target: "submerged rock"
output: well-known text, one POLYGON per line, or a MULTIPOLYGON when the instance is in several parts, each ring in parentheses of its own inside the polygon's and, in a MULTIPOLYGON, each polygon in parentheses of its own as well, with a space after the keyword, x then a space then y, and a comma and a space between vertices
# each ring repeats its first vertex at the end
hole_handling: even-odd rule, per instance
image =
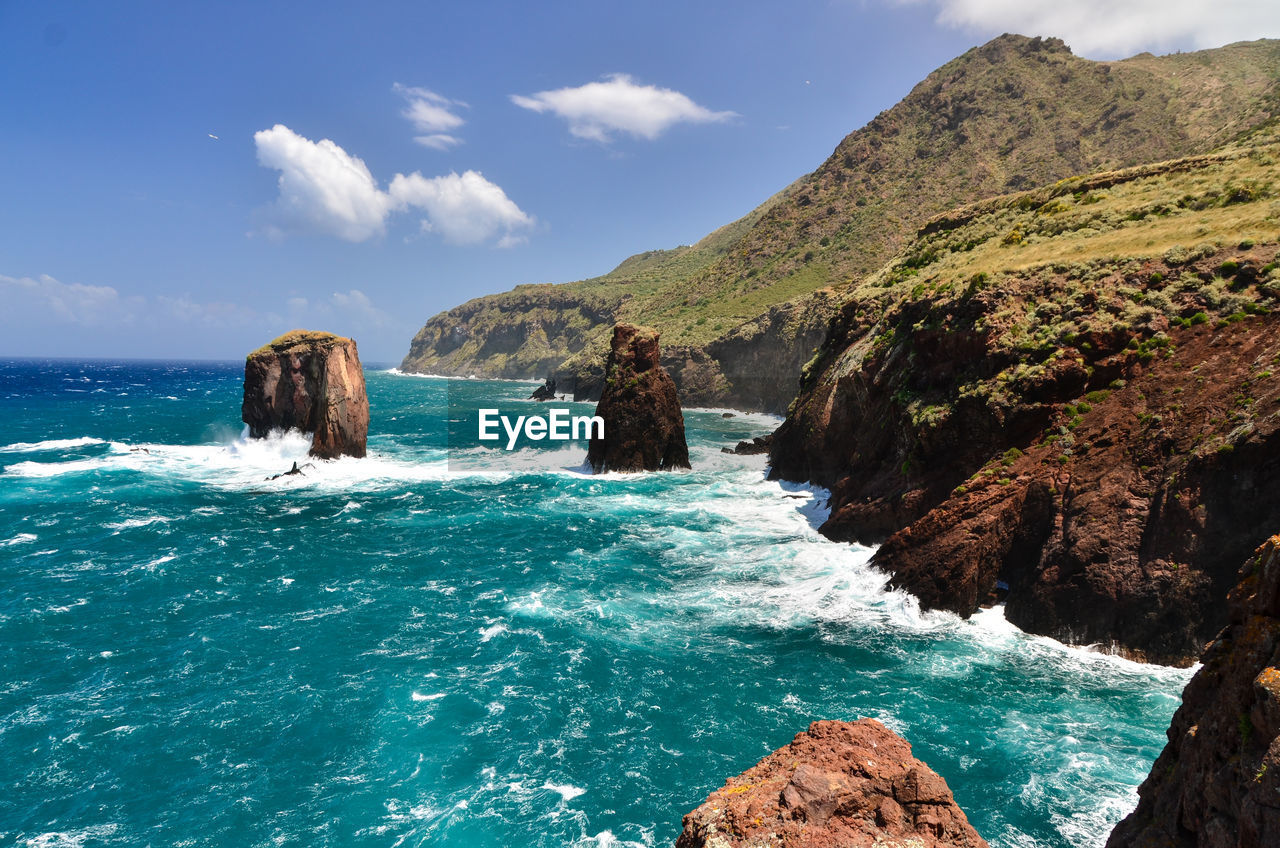
POLYGON ((711 795, 702 805, 684 817, 676 848, 747 848, 751 846, 782 845, 812 848, 891 846, 984 848, 988 844, 978 835, 954 800, 945 780, 912 756, 911 745, 875 720, 864 719, 854 722, 820 721, 711 795))
POLYGON ((327 459, 345 455, 360 457, 365 456, 369 419, 369 409, 363 372, 354 340, 323 332, 295 330, 276 339, 248 355, 246 360, 242 417, 254 438, 263 438, 273 429, 296 429, 313 434, 310 455, 327 459))
POLYGON ((1189 683, 1168 732, 1169 742, 1139 790, 1138 809, 1117 825, 1107 843, 1108 848, 1171 846, 1214 848, 1280 845, 1280 536, 1275 536, 1258 549, 1240 571, 1240 580, 1227 599, 1230 622, 1202 656, 1203 666, 1189 683))
POLYGON ((595 414, 604 419, 604 437, 590 440, 587 460, 596 472, 611 471, 626 472, 668 470, 690 467, 682 413, 675 385, 667 371, 659 363, 659 335, 656 330, 619 323, 614 329, 606 367, 605 385, 595 414))
POLYGON ((529 399, 542 402, 555 399, 556 395, 556 380, 553 378, 547 378, 543 385, 534 390, 529 399))
POLYGON ((731 448, 725 447, 721 448, 721 452, 738 455, 758 455, 768 453, 773 441, 773 433, 763 436, 759 436, 749 441, 739 441, 735 447, 731 448))

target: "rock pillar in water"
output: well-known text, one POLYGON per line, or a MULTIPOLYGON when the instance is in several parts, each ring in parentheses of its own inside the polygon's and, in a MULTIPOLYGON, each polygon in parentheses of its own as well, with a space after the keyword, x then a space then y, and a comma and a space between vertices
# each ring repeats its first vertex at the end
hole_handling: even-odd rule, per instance
POLYGON ((249 425, 251 437, 263 438, 273 429, 296 429, 313 434, 310 455, 328 460, 343 455, 361 457, 365 456, 369 419, 369 409, 363 372, 354 340, 322 332, 295 330, 276 339, 248 355, 245 368, 242 420, 249 425))
POLYGON ((613 471, 624 472, 667 470, 690 467, 682 413, 675 385, 669 374, 659 363, 659 335, 657 330, 619 323, 614 330, 606 365, 605 384, 595 414, 604 419, 604 437, 591 439, 587 459, 595 472, 613 471))

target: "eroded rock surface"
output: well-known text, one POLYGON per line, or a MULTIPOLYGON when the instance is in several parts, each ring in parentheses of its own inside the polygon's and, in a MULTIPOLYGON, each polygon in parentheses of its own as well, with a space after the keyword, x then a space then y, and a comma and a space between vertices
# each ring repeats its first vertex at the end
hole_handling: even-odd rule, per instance
POLYGON ((369 409, 363 372, 354 340, 322 332, 296 330, 279 337, 250 354, 246 359, 242 418, 255 438, 265 437, 272 429, 296 429, 313 434, 310 452, 312 456, 328 459, 344 455, 359 457, 365 456, 369 419, 369 409))
POLYGON ((1229 623, 1202 657, 1203 665, 1187 686, 1168 733, 1169 743, 1139 790, 1140 801, 1136 810, 1116 827, 1107 844, 1108 848, 1237 848, 1280 845, 1280 536, 1273 536, 1246 562, 1228 599, 1229 623))
POLYGON ((745 848, 757 846, 801 846, 811 848, 891 846, 976 848, 987 845, 957 806, 944 779, 912 756, 910 744, 873 719, 862 719, 856 722, 820 721, 709 796, 706 802, 684 817, 676 848, 745 848))
POLYGON ((656 330, 619 323, 614 329, 606 367, 605 386, 595 414, 604 419, 604 437, 591 439, 587 460, 597 473, 608 471, 627 472, 669 470, 690 467, 682 413, 674 382, 660 363, 659 335, 656 330))

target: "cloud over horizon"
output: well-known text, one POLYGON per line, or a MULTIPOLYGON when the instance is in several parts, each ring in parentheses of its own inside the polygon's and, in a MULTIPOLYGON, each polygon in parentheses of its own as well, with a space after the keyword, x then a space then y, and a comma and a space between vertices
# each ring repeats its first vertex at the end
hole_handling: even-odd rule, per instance
POLYGON ((554 114, 567 122, 571 134, 579 138, 605 143, 611 140, 613 133, 625 133, 637 138, 653 140, 677 123, 720 123, 739 116, 733 111, 712 111, 696 103, 684 94, 674 90, 636 83, 628 74, 613 74, 602 80, 583 85, 539 92, 529 96, 511 95, 510 99, 516 105, 535 112, 554 114))
POLYGON ((421 223, 421 231, 437 233, 452 244, 475 245, 496 238, 498 247, 508 247, 523 241, 522 231, 532 229, 536 220, 518 207, 501 188, 473 170, 428 178, 418 172, 395 175, 387 191, 381 190, 365 163, 328 139, 313 142, 281 124, 254 134, 260 165, 280 171, 278 199, 266 210, 266 234, 277 238, 296 232, 314 232, 358 243, 383 234, 390 214, 416 209, 426 213, 421 223))
POLYGON ((281 296, 279 303, 255 301, 252 305, 224 300, 203 301, 187 293, 146 296, 122 293, 114 287, 63 282, 47 274, 30 277, 17 277, 0 274, 0 293, 8 307, 0 318, 0 325, 12 331, 40 334, 60 325, 76 327, 79 334, 138 336, 163 330, 180 335, 213 330, 216 336, 230 332, 253 338, 271 338, 294 327, 315 325, 334 326, 348 333, 359 331, 380 331, 395 323, 391 315, 377 306, 361 289, 333 292, 327 297, 281 296))
POLYGON ((1101 58, 1117 58, 1145 51, 1168 51, 1186 45, 1200 50, 1239 41, 1280 35, 1280 4, 1272 0, 1217 0, 1211 4, 1200 0, 1049 0, 891 0, 898 5, 927 5, 937 9, 937 22, 944 26, 993 35, 1005 32, 1062 38, 1079 55, 1101 58))
POLYGON ((408 87, 396 82, 392 89, 406 99, 407 103, 401 114, 412 123, 415 129, 421 134, 414 137, 415 142, 433 149, 444 151, 463 143, 463 139, 454 134, 466 121, 454 111, 454 107, 469 108, 465 102, 450 99, 428 89, 417 87, 408 87))

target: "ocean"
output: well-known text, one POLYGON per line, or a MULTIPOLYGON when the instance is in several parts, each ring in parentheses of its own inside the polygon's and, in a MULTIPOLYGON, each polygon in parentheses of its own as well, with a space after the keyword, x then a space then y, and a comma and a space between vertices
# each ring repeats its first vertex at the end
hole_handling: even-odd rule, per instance
MULTIPOLYGON (((527 444, 519 451, 462 446, 451 407, 492 405, 529 412, 530 383, 434 379, 369 369, 370 456, 315 463, 301 475, 265 480, 306 459, 308 440, 297 433, 246 442, 240 421, 241 363, 0 361, 0 658, 0 844, 32 846, 668 846, 704 796, 818 719, 876 718, 908 738, 920 758, 945 777, 976 829, 995 846, 1097 846, 1136 801, 1135 791, 1159 752, 1190 671, 1148 666, 1020 633, 995 608, 968 620, 920 610, 867 564, 872 550, 821 538, 824 491, 765 480, 765 458, 724 455, 719 449, 777 426, 770 416, 686 410, 693 472, 590 476, 583 445, 527 444)), ((584 415, 591 405, 560 404, 584 415)))

